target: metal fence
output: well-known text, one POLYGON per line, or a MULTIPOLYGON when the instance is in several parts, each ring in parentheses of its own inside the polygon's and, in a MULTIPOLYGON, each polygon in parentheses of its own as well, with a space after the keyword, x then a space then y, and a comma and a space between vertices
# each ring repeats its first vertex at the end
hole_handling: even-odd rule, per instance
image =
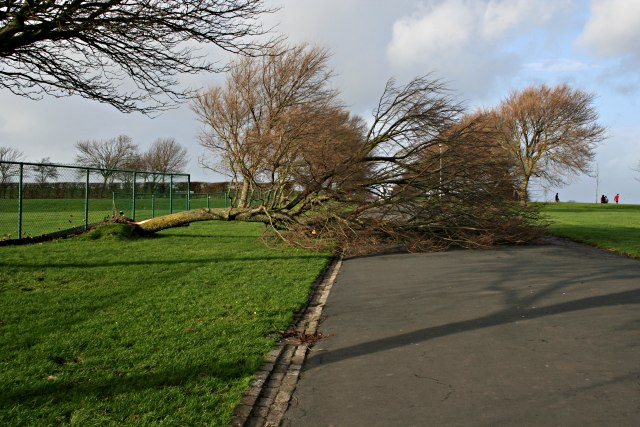
POLYGON ((194 192, 190 194, 190 203, 192 209, 201 208, 212 208, 229 207, 231 203, 232 199, 230 194, 226 192, 220 192, 198 193, 194 192))
POLYGON ((121 214, 133 220, 141 220, 190 209, 190 174, 166 174, 127 170, 106 169, 78 166, 21 162, 0 162, 0 240, 18 239, 79 230, 121 214))

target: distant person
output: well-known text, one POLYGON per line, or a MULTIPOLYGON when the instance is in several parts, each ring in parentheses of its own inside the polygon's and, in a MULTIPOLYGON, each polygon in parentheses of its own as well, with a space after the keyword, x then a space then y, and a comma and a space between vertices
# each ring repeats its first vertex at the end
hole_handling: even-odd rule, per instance
POLYGON ((556 192, 555 198, 555 202, 559 202, 560 201, 559 196, 558 192, 557 194, 556 192))
POLYGON ((608 203, 608 199, 606 195, 603 194, 601 197, 601 204, 605 204, 608 203))
POLYGON ((619 202, 619 194, 616 194, 614 198, 615 203, 618 204, 619 202))

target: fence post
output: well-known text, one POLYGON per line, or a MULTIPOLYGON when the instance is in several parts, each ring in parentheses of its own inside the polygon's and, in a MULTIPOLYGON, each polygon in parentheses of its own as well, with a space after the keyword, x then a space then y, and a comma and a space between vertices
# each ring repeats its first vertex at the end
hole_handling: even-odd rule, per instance
POLYGON ((174 213, 173 212, 173 174, 171 174, 170 177, 169 199, 170 205, 170 214, 174 213))
POLYGON ((18 208, 18 240, 20 240, 22 235, 22 227, 23 205, 23 163, 19 163, 19 180, 18 195, 19 199, 18 208))
POLYGON ((133 174, 133 178, 132 199, 132 220, 135 221, 136 211, 136 180, 137 174, 135 171, 133 174))
POLYGON ((211 194, 207 193, 207 208, 210 208, 210 195, 211 194))
POLYGON ((86 231, 88 228, 89 200, 89 176, 90 174, 89 169, 86 169, 85 188, 85 197, 84 218, 84 227, 86 231))
POLYGON ((191 174, 187 175, 187 204, 186 209, 187 211, 190 210, 190 175, 191 174))
POLYGON ((155 218, 155 193, 152 193, 151 197, 152 213, 152 218, 155 218))

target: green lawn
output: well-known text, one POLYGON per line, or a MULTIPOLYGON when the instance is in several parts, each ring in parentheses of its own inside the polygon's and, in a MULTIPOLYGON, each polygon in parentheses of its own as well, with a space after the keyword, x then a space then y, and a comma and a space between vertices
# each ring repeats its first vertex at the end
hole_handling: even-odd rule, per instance
POLYGON ((258 224, 206 222, 161 232, 155 238, 124 238, 120 224, 102 231, 115 236, 91 240, 90 236, 29 245, 0 247, 0 426, 96 425, 227 425, 233 409, 265 356, 307 298, 312 283, 329 262, 329 253, 310 253, 286 247, 267 248, 259 238, 264 226, 258 224))
POLYGON ((586 243, 627 255, 640 257, 640 205, 591 204, 581 203, 551 203, 544 206, 543 212, 547 218, 551 220, 550 232, 555 235, 586 243))
MULTIPOLYGON (((22 232, 23 237, 33 237, 78 227, 83 227, 85 223, 85 210, 84 199, 25 199, 23 203, 22 232)), ((158 197, 152 198, 144 195, 136 198, 135 220, 142 220, 171 213, 170 204, 173 204, 173 212, 178 212, 186 209, 186 198, 182 197, 175 197, 170 201, 168 197, 158 197)), ((0 198, 0 238, 16 238, 18 233, 18 200, 0 198)), ((103 199, 89 199, 88 224, 98 223, 113 214, 113 201, 110 197, 103 199)), ((191 209, 207 207, 225 207, 224 195, 215 194, 208 198, 204 195, 198 195, 190 199, 190 205, 191 209)), ((130 195, 123 194, 116 199, 116 211, 122 211, 128 218, 133 218, 133 206, 130 195)))

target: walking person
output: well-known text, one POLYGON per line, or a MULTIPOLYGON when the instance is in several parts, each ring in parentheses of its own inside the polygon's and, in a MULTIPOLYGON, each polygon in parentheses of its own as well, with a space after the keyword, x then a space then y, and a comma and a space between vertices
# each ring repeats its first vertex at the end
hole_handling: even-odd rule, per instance
POLYGON ((614 198, 615 203, 618 204, 619 200, 619 194, 616 194, 614 198))
POLYGON ((559 196, 558 192, 557 194, 556 192, 555 198, 555 202, 559 202, 560 201, 559 196))

